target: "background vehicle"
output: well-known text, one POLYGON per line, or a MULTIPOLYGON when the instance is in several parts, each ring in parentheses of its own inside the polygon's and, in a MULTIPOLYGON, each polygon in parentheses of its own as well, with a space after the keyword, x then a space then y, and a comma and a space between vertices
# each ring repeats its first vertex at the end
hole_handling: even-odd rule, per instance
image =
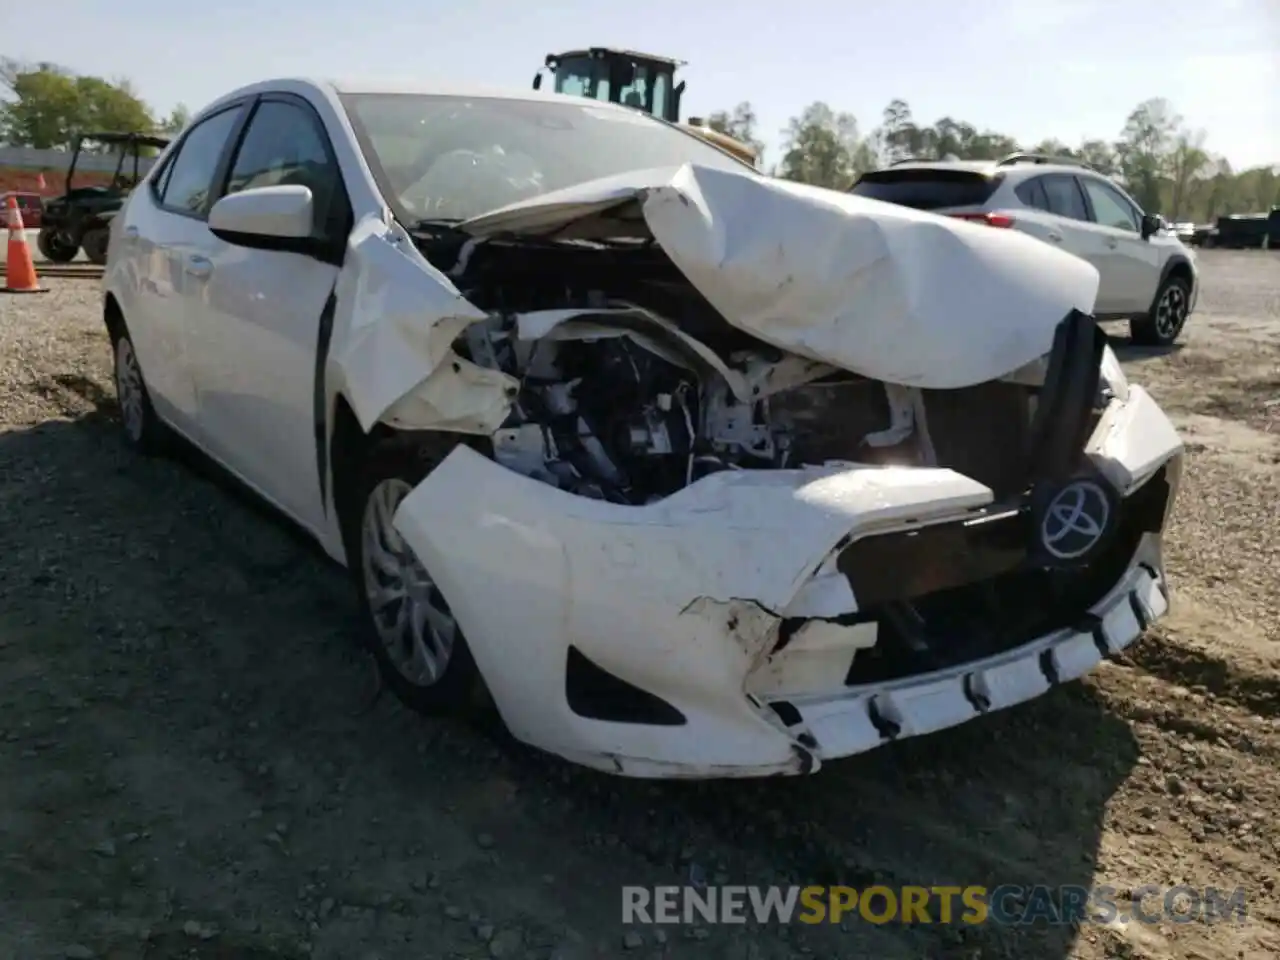
POLYGON ((40 227, 43 219, 43 202, 41 197, 38 193, 25 191, 7 191, 0 194, 0 209, 6 205, 9 196, 15 196, 22 219, 24 227, 28 229, 36 229, 40 227))
MULTIPOLYGON (((674 72, 683 62, 655 55, 601 47, 547 54, 545 65, 554 78, 554 92, 598 99, 639 109, 672 123, 680 123, 680 102, 686 85, 683 81, 675 83, 674 72)), ((709 142, 725 150, 754 166, 758 158, 754 148, 710 127, 700 118, 690 118, 683 126, 709 142)), ((540 89, 543 75, 540 71, 534 78, 533 89, 540 89)))
POLYGON ((71 262, 82 247, 87 258, 96 264, 105 264, 107 251, 110 223, 139 178, 141 157, 144 150, 162 150, 169 142, 168 138, 146 134, 98 132, 78 136, 66 178, 63 196, 45 202, 43 223, 38 239, 38 249, 51 263, 71 262), (74 187, 76 169, 82 152, 92 147, 108 147, 119 154, 111 186, 74 187))
POLYGON ((1196 246, 1213 247, 1216 242, 1217 230, 1216 226, 1209 224, 1200 224, 1195 226, 1189 241, 1191 245, 1196 246))
POLYGON ((1280 246, 1280 207, 1275 207, 1268 213, 1238 214, 1218 217, 1213 245, 1233 249, 1241 249, 1280 246))
POLYGON ((1135 343, 1164 346, 1175 342, 1199 294, 1193 254, 1174 234, 1163 229, 1163 219, 1144 212, 1128 194, 1109 179, 1075 160, 1019 153, 997 161, 953 161, 905 160, 863 175, 850 189, 853 194, 983 223, 992 227, 1018 229, 1091 262, 1100 272, 1100 286, 1095 310, 1098 320, 1128 319, 1135 343))

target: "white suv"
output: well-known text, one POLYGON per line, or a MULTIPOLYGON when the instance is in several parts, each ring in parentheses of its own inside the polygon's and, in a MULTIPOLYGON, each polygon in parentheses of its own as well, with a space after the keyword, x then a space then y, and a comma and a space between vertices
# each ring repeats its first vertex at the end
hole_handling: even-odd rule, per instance
POLYGON ((994 227, 1018 229, 1093 263, 1101 275, 1095 315, 1099 321, 1128 319, 1134 343, 1165 346, 1174 343, 1197 300, 1199 283, 1194 255, 1155 215, 1147 214, 1116 184, 1080 162, 1031 154, 1015 154, 999 161, 944 161, 908 160, 862 175, 850 190, 852 194, 985 223, 994 227))

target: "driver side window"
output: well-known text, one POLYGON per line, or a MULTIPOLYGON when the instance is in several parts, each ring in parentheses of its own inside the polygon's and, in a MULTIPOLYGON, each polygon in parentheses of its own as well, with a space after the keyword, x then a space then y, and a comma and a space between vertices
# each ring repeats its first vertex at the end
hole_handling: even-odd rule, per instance
POLYGON ((1139 233, 1141 228, 1139 217, 1126 200, 1106 183, 1090 178, 1080 178, 1092 206, 1094 221, 1100 225, 1135 233, 1139 233))
POLYGON ((303 105, 281 100, 266 100, 259 103, 250 120, 230 169, 224 193, 230 194, 253 188, 271 186, 300 185, 311 189, 314 208, 314 236, 318 239, 338 235, 346 214, 347 204, 340 171, 330 152, 328 141, 319 120, 303 105))

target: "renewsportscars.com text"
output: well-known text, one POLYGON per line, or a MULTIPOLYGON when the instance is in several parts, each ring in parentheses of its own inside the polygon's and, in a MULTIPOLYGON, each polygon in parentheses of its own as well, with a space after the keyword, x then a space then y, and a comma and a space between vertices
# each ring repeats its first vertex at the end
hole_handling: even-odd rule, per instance
POLYGON ((1003 885, 992 889, 982 886, 874 886, 861 889, 845 886, 712 886, 628 886, 622 888, 622 920, 624 924, 810 923, 817 924, 858 920, 869 923, 966 924, 1099 924, 1136 922, 1142 924, 1234 921, 1239 923, 1248 918, 1245 889, 1146 886, 1122 891, 1113 887, 1003 885))

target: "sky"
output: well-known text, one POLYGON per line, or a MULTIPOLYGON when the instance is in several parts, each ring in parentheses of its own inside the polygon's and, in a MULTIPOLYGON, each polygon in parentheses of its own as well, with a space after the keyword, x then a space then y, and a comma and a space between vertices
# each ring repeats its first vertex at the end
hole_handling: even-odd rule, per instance
POLYGON ((39 5, 0 1, 0 29, 5 55, 26 61, 50 60, 79 73, 131 79, 138 93, 162 115, 180 101, 194 110, 243 83, 280 76, 463 82, 528 89, 546 53, 582 46, 620 46, 686 60, 684 115, 697 117, 748 99, 756 108, 768 163, 778 160, 781 132, 788 120, 815 99, 855 115, 864 133, 876 126, 890 99, 906 99, 918 123, 948 116, 1012 135, 1028 145, 1053 136, 1072 145, 1085 137, 1116 139, 1131 108, 1151 97, 1166 97, 1190 127, 1206 132, 1208 148, 1239 168, 1280 161, 1280 0, 906 0, 901 4, 863 0, 644 0, 628 4, 586 0, 219 0, 205 5, 161 0, 58 0, 57 30, 28 13, 39 5))

